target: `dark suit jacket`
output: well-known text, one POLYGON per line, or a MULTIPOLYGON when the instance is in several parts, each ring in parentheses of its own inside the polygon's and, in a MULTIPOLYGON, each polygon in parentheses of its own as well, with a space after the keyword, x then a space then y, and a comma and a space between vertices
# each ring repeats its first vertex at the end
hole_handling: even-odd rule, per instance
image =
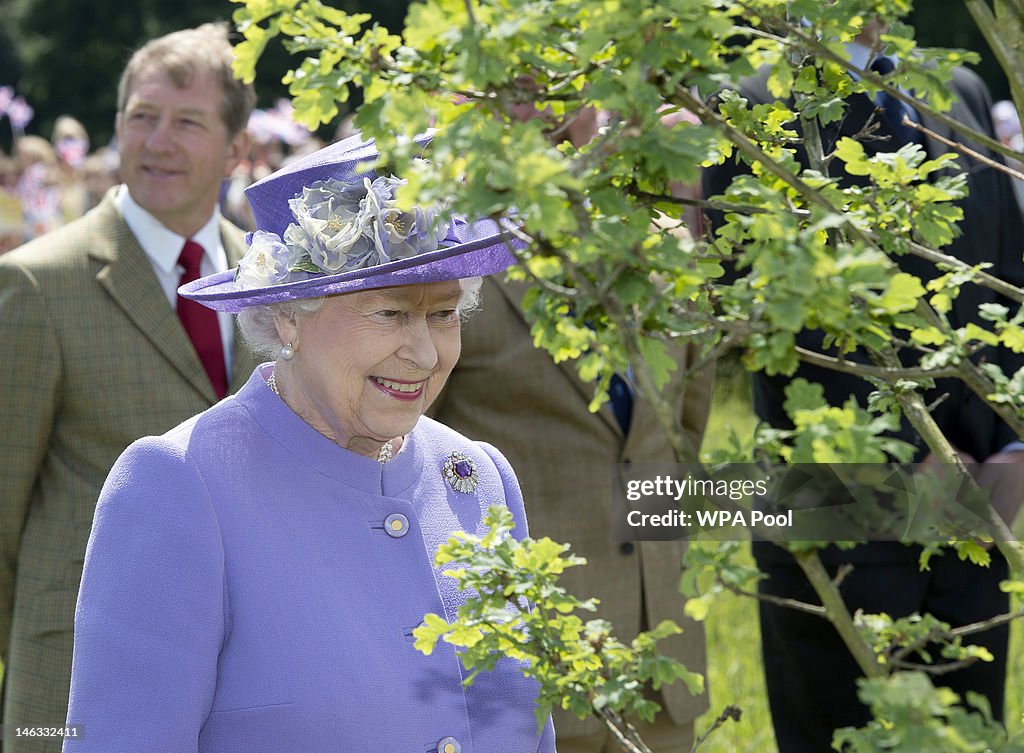
MULTIPOLYGON (((140 436, 160 434, 216 402, 214 391, 184 329, 170 306, 146 256, 115 207, 112 191, 99 206, 81 219, 0 257, 0 352, 5 353, 4 388, 0 393, 0 614, 0 654, 7 666, 4 722, 11 724, 59 726, 65 720, 70 677, 73 621, 86 544, 99 491, 112 464, 125 447, 140 436)), ((241 344, 234 348, 232 390, 242 386, 257 361, 241 344)), ((236 227, 222 221, 222 242, 232 265, 244 252, 244 236, 236 227)), ((59 750, 61 744, 6 740, 6 753, 59 750)))
MULTIPOLYGON (((535 348, 520 306, 525 286, 486 278, 482 289, 482 308, 464 325, 462 355, 444 391, 429 411, 439 420, 473 439, 491 442, 507 456, 522 486, 531 535, 571 543, 574 553, 586 557, 588 565, 567 570, 560 582, 579 598, 597 597, 602 601, 597 614, 612 622, 620 639, 629 642, 644 624, 652 628, 665 618, 674 620, 687 631, 660 644, 662 651, 679 659, 692 671, 704 672, 704 636, 702 626, 685 618, 678 588, 682 542, 644 542, 622 546, 613 540, 611 526, 612 484, 621 484, 620 462, 672 463, 675 459, 650 406, 640 399, 635 400, 630 432, 625 436, 607 404, 594 414, 587 408, 594 387, 579 380, 573 362, 555 364, 548 352, 535 348)), ((694 379, 674 407, 678 421, 695 448, 699 446, 710 405, 711 373, 694 379)), ((676 724, 689 723, 707 707, 707 696, 693 697, 680 682, 664 690, 664 704, 676 724)), ((564 712, 555 712, 555 726, 560 738, 596 733, 602 727, 594 720, 580 721, 564 712)), ((675 353, 681 372, 695 355, 690 349, 678 349, 675 353)))
MULTIPOLYGON (((1011 181, 1005 174, 962 155, 959 163, 967 167, 969 195, 960 202, 964 213, 959 235, 944 252, 971 265, 987 262, 994 266, 989 271, 1018 286, 1024 284, 1024 223, 1014 197, 1011 181)), ((940 380, 927 397, 929 403, 946 394, 933 413, 939 426, 954 445, 975 457, 979 462, 1017 438, 986 404, 957 380, 940 380)), ((830 404, 839 405, 853 394, 863 407, 873 387, 861 378, 802 363, 794 377, 754 374, 754 403, 758 415, 775 427, 791 428, 783 407, 785 386, 798 376, 823 385, 830 404)), ((968 69, 956 69, 950 88, 958 95, 948 115, 983 133, 993 133, 989 97, 981 80, 968 69)), ((863 94, 849 98, 846 117, 823 130, 824 151, 828 152, 839 138, 858 134, 876 107, 873 101, 863 94)), ((977 309, 983 303, 1000 302, 1015 310, 1018 306, 977 285, 964 285, 949 315, 953 327, 977 320, 977 309)), ((730 162, 704 171, 704 195, 710 197, 723 192, 734 176, 746 169, 730 162)), ((740 84, 739 91, 752 105, 774 101, 766 91, 767 70, 740 84)), ((942 274, 930 263, 908 254, 897 260, 900 267, 926 281, 942 274)), ((980 357, 996 361, 1010 375, 1024 364, 1024 358, 1002 349, 983 351, 980 357)), ((947 139, 960 140, 950 128, 923 114, 920 123, 947 139)), ((821 333, 807 330, 797 336, 798 345, 821 351, 821 333)), ((928 450, 905 421, 899 435, 919 447, 919 458, 928 450)), ((837 159, 829 167, 847 185, 862 183, 864 179, 847 175, 837 159)), ((868 141, 863 144, 869 154, 895 149, 890 141, 868 141)), ((929 137, 925 147, 931 157, 950 151, 948 147, 929 137)), ((989 157, 996 157, 977 143, 966 145, 989 157)), ((889 136, 884 118, 880 119, 880 136, 889 136)), ((720 215, 711 215, 713 225, 721 221, 720 215)), ((892 550, 906 553, 911 550, 896 546, 892 550)), ((807 165, 806 155, 799 153, 802 164, 807 165)))
MULTIPOLYGON (((857 702, 855 681, 861 674, 842 642, 825 620, 762 601, 759 606, 768 694, 780 751, 827 750, 834 727, 865 725, 869 713, 857 702)), ((956 626, 1005 612, 1009 600, 996 587, 1006 564, 997 553, 991 568, 982 569, 948 556, 928 574, 918 571, 919 548, 874 541, 845 552, 829 546, 821 554, 827 566, 854 562, 854 572, 843 582, 843 595, 851 611, 884 612, 896 617, 927 610, 956 626)), ((1007 176, 964 156, 959 159, 968 169, 969 196, 962 201, 961 234, 945 252, 971 265, 990 261, 996 274, 1019 286, 1023 280, 1024 229, 1007 176)), ((932 412, 939 426, 952 443, 981 460, 1004 447, 1014 436, 987 406, 957 381, 944 380, 926 397, 930 402, 944 392, 948 397, 932 412)), ((783 389, 792 378, 803 377, 823 385, 828 402, 837 406, 852 395, 864 406, 872 386, 856 377, 801 364, 794 377, 754 375, 757 415, 777 427, 790 428, 783 407, 783 389)), ((998 719, 1002 709, 1007 631, 999 628, 971 637, 989 648, 997 660, 941 676, 941 684, 986 694, 998 719)), ((761 592, 802 600, 815 599, 804 575, 789 556, 770 543, 755 540, 752 550, 759 565, 769 576, 758 585, 761 592)), ((959 97, 948 114, 984 133, 992 134, 988 96, 979 78, 967 70, 957 70, 951 85, 959 97)), ((857 134, 875 108, 872 99, 860 94, 848 99, 846 117, 823 132, 826 153, 839 137, 857 134)), ((999 300, 989 289, 965 284, 949 315, 954 327, 976 318, 978 305, 999 300)), ((705 172, 705 196, 720 194, 739 168, 731 164, 705 172)), ((901 268, 927 281, 941 273, 925 261, 908 255, 897 260, 901 268)), ((769 102, 763 74, 742 84, 741 93, 752 103, 769 102)), ((981 353, 982 357, 996 360, 1008 374, 1020 366, 1020 357, 1002 351, 981 353)), ((924 115, 920 122, 943 137, 955 139, 950 129, 924 115)), ((797 342, 820 350, 821 333, 802 332, 797 342)), ((906 422, 899 435, 918 445, 920 456, 927 451, 906 422)), ((846 186, 859 180, 844 173, 839 160, 830 167, 846 186)), ((949 149, 931 138, 924 146, 932 158, 949 149)), ((894 149, 891 142, 865 142, 868 153, 894 149)), ((883 117, 881 136, 889 131, 883 117)), ((968 145, 983 153, 988 151, 975 144, 968 145)))

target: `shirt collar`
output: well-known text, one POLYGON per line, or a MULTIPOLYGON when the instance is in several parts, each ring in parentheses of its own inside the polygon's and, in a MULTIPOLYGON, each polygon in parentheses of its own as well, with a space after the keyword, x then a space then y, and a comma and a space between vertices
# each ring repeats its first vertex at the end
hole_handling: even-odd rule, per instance
MULTIPOLYGON (((133 199, 126 185, 121 184, 115 197, 115 204, 145 253, 157 267, 168 274, 177 271, 178 260, 186 238, 170 230, 133 199)), ((211 261, 216 272, 227 270, 226 255, 220 243, 219 212, 215 209, 208 221, 191 238, 201 245, 207 258, 211 261)))

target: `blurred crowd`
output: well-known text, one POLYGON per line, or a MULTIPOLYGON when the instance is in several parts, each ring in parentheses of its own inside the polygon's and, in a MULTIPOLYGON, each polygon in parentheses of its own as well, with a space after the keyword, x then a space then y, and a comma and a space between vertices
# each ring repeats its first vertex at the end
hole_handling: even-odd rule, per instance
POLYGON ((21 134, 11 121, 14 138, 11 156, 0 152, 0 251, 6 251, 80 216, 97 204, 107 190, 118 182, 116 152, 108 146, 89 153, 89 138, 82 124, 70 116, 61 116, 54 122, 50 141, 40 136, 21 134))
MULTIPOLYGON (((84 126, 71 115, 63 115, 55 120, 49 140, 39 135, 26 135, 23 131, 33 115, 31 108, 8 87, 0 87, 0 123, 7 117, 13 134, 13 145, 10 156, 0 149, 0 254, 83 215, 98 204, 110 188, 120 183, 118 151, 116 141, 91 150, 91 140, 84 126)), ((243 192, 246 187, 291 161, 324 146, 324 142, 295 121, 291 104, 286 100, 280 100, 271 108, 254 110, 248 126, 252 141, 251 150, 222 188, 221 204, 223 215, 244 229, 253 229, 253 220, 243 192)), ((349 120, 338 128, 337 139, 351 134, 349 120)))

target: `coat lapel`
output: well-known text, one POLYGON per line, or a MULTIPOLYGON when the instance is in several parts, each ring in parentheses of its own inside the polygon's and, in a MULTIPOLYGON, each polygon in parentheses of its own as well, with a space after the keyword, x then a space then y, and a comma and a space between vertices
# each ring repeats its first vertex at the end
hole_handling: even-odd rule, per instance
POLYGON ((104 264, 95 278, 139 330, 183 377, 212 404, 217 400, 212 386, 194 349, 162 289, 142 248, 116 209, 111 191, 98 209, 90 255, 104 264))
MULTIPOLYGON (((593 396, 594 386, 581 380, 576 370, 574 361, 568 360, 557 364, 563 376, 568 380, 579 395, 588 405, 593 396)), ((522 306, 522 299, 529 286, 526 282, 518 282, 500 281, 497 286, 515 310, 524 321, 528 321, 522 306)), ((601 420, 618 436, 623 437, 622 430, 610 407, 610 403, 606 402, 597 413, 601 420)))

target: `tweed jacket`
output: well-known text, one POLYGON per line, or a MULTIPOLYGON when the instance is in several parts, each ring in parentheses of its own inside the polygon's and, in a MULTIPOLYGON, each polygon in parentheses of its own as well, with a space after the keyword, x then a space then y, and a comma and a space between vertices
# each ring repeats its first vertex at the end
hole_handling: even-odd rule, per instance
MULTIPOLYGON (((484 279, 481 309, 464 325, 462 354, 445 390, 429 412, 440 421, 473 438, 494 443, 508 458, 520 480, 533 535, 570 543, 574 552, 587 558, 588 565, 568 570, 560 582, 578 598, 599 597, 598 615, 612 621, 619 638, 628 642, 641 629, 671 618, 686 631, 659 644, 662 651, 679 659, 692 671, 704 672, 704 635, 702 626, 683 617, 684 600, 678 590, 682 542, 643 542, 620 544, 613 541, 611 526, 611 485, 621 484, 624 467, 616 464, 676 461, 650 406, 637 396, 628 435, 624 435, 607 403, 595 414, 587 410, 594 386, 580 380, 572 363, 555 364, 547 352, 535 348, 520 304, 526 286, 492 279, 484 279)), ((679 422, 694 447, 699 447, 710 405, 711 373, 695 377, 674 407, 679 422)), ((664 689, 662 703, 677 724, 689 723, 707 707, 706 696, 693 697, 680 682, 664 689)), ((580 720, 564 712, 555 712, 555 726, 559 739, 597 733, 601 727, 597 720, 580 720)), ((675 352, 681 373, 694 356, 690 349, 675 352)))
POLYGON ((427 418, 421 418, 392 460, 385 464, 342 448, 302 420, 266 386, 267 365, 233 396, 162 436, 138 440, 118 459, 101 493, 87 555, 75 623, 75 647, 69 722, 83 724, 84 738, 65 742, 65 753, 305 753, 357 750, 379 753, 555 753, 550 719, 540 735, 535 714, 536 682, 523 677, 521 664, 506 658, 465 687, 465 673, 454 647, 442 641, 429 657, 414 649, 412 631, 429 612, 451 619, 467 597, 433 560, 437 549, 458 529, 483 535, 483 516, 490 505, 507 505, 520 536, 527 533, 521 494, 509 464, 493 447, 473 442, 427 418), (455 489, 443 472, 455 452, 473 462, 474 488, 455 489))
MULTIPOLYGON (((112 190, 98 207, 81 219, 0 257, 0 349, 6 356, 4 388, 0 393, 0 624, 0 650, 7 672, 3 721, 8 724, 54 726, 65 720, 71 665, 73 616, 86 545, 98 493, 112 464, 124 448, 138 437, 161 433, 216 402, 216 396, 183 327, 169 305, 147 257, 114 205, 112 190)), ((240 230, 222 220, 222 241, 231 265, 244 253, 244 239, 240 230)), ((257 362, 240 343, 233 354, 234 389, 243 384, 257 362)), ((59 750, 59 742, 6 741, 5 753, 29 753, 59 750)))

